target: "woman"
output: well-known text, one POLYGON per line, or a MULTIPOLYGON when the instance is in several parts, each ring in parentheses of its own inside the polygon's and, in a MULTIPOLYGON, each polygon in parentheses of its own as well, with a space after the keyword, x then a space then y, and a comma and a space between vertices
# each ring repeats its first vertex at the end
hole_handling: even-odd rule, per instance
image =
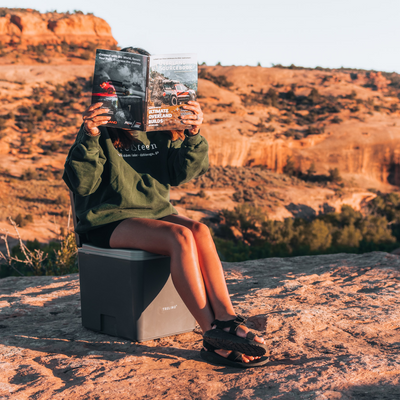
MULTIPOLYGON (((101 107, 102 103, 93 104, 83 114, 83 124, 66 160, 63 179, 75 195, 75 205, 78 218, 77 233, 86 237, 91 244, 108 248, 134 248, 171 257, 171 276, 177 291, 205 334, 201 354, 202 358, 213 363, 244 368, 265 365, 267 357, 262 357, 266 352, 265 340, 252 334, 244 324, 244 320, 236 315, 231 302, 225 281, 222 267, 209 230, 206 225, 179 215, 169 201, 169 189, 204 173, 208 167, 208 146, 206 140, 198 133, 204 118, 199 102, 189 101, 183 108, 191 111, 190 115, 181 116, 182 121, 192 128, 184 131, 162 132, 143 132, 102 127, 112 118, 103 114, 108 111, 101 107)), ((143 54, 143 50, 129 48, 123 50, 143 54)))

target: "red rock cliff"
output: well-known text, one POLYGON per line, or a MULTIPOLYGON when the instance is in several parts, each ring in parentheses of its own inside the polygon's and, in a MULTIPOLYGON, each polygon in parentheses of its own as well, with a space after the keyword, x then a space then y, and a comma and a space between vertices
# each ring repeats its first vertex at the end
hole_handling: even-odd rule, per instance
POLYGON ((93 15, 86 15, 79 12, 74 14, 50 13, 41 14, 37 11, 29 9, 14 9, 0 8, 0 41, 7 44, 36 45, 40 43, 45 44, 58 44, 62 42, 81 44, 88 42, 100 43, 109 46, 118 44, 112 35, 110 26, 104 20, 93 15))

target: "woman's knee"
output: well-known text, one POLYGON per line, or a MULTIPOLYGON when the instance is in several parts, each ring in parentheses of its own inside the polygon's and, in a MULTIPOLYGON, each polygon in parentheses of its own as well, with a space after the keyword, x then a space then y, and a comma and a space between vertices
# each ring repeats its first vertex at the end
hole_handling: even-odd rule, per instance
POLYGON ((211 234, 208 226, 202 223, 197 221, 193 221, 192 225, 190 228, 190 229, 192 233, 195 238, 206 238, 211 237, 211 234))
POLYGON ((184 226, 179 225, 175 225, 170 228, 170 237, 172 240, 172 245, 175 247, 181 248, 185 249, 193 245, 194 241, 194 239, 192 231, 188 228, 184 226))

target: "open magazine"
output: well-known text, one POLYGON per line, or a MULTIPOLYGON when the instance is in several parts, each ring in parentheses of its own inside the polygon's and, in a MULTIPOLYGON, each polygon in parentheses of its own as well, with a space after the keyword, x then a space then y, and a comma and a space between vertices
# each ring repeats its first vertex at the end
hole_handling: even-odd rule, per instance
POLYGON ((193 113, 191 111, 183 109, 182 104, 196 100, 197 84, 198 79, 197 68, 197 60, 195 54, 175 54, 147 56, 125 52, 97 49, 96 56, 92 94, 92 103, 103 102, 102 108, 108 108, 111 119, 105 126, 146 131, 169 130, 182 130, 192 127, 182 123, 180 116, 193 113))

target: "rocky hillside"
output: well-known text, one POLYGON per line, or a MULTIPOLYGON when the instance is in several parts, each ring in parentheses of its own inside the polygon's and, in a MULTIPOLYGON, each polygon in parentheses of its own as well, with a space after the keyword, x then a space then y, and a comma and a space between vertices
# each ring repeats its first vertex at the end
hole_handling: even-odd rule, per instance
POLYGON ((273 171, 282 172, 290 155, 299 171, 307 171, 312 165, 317 173, 326 173, 333 168, 338 168, 343 175, 351 177, 365 186, 368 182, 372 187, 378 182, 400 186, 400 106, 399 102, 400 76, 396 74, 383 74, 379 72, 344 70, 309 70, 301 68, 224 67, 220 66, 210 67, 202 66, 199 75, 204 78, 199 85, 199 95, 205 107, 207 122, 202 132, 209 139, 211 160, 214 165, 254 166, 262 165, 273 171))
MULTIPOLYGON (((209 140, 211 168, 205 177, 172 191, 171 197, 180 213, 196 219, 210 218, 224 208, 231 209, 242 203, 256 204, 264 208, 270 218, 281 219, 307 212, 311 215, 333 209, 339 211, 343 203, 359 209, 380 190, 386 192, 398 190, 399 183, 400 148, 399 75, 369 71, 309 69, 277 66, 270 68, 201 65, 199 69, 199 100, 206 114, 202 134, 209 140), (336 171, 336 179, 331 179, 332 171, 336 171)), ((60 179, 65 158, 81 120, 81 113, 89 105, 94 52, 97 47, 117 48, 108 23, 92 15, 47 13, 41 14, 32 10, 1 8, 0 13, 0 140, 0 228, 10 228, 6 217, 21 218, 21 233, 24 239, 48 240, 57 236, 61 227, 67 227, 69 203, 66 187, 60 179)))

